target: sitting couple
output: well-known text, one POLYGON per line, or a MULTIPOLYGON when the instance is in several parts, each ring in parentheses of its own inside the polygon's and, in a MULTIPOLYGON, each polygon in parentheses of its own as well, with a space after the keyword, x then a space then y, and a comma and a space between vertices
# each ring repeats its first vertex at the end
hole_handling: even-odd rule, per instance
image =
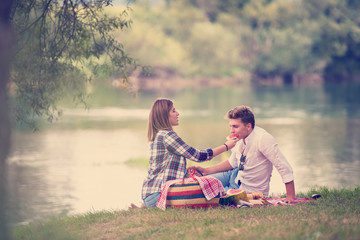
POLYGON ((198 162, 207 161, 220 154, 231 149, 232 153, 229 159, 215 165, 206 168, 196 167, 205 175, 211 175, 220 180, 225 189, 240 189, 249 192, 262 192, 264 196, 268 196, 269 192, 269 187, 273 164, 280 174, 285 185, 286 193, 286 203, 293 203, 295 198, 294 178, 292 169, 288 162, 279 149, 278 145, 274 138, 267 132, 263 129, 255 125, 255 119, 252 110, 246 106, 238 106, 228 112, 227 117, 229 121, 230 131, 235 137, 227 140, 223 145, 213 148, 198 150, 186 144, 177 134, 172 127, 179 125, 179 114, 176 110, 171 100, 165 99, 157 99, 153 104, 150 112, 148 126, 148 139, 150 142, 150 164, 147 177, 144 181, 142 191, 142 198, 146 207, 155 206, 159 198, 163 187, 167 181, 182 178, 186 171, 186 159, 198 162))

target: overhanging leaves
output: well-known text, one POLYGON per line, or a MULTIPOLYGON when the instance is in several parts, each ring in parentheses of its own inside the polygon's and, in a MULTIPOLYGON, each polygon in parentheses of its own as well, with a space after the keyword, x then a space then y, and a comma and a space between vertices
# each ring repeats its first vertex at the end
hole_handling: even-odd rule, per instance
POLYGON ((51 0, 16 0, 13 8, 11 19, 18 37, 18 42, 16 50, 16 55, 12 70, 13 90, 16 96, 15 115, 18 122, 34 123, 34 118, 44 116, 51 120, 57 117, 59 112, 56 107, 57 102, 66 95, 80 96, 80 101, 84 102, 86 85, 98 69, 105 69, 108 74, 120 76, 126 81, 130 73, 139 66, 137 62, 127 55, 121 43, 117 42, 112 36, 112 32, 116 30, 131 27, 131 21, 127 15, 131 9, 127 8, 115 17, 109 17, 104 12, 105 8, 111 4, 111 0, 97 0, 93 1, 77 0, 65 0, 61 1, 51 0))

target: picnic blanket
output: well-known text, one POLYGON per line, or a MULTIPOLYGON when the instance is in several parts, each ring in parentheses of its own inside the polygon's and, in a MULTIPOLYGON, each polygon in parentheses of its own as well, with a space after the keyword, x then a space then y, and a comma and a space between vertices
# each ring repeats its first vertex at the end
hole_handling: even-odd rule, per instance
POLYGON ((306 203, 315 199, 313 198, 295 198, 295 199, 294 203, 287 203, 283 201, 287 198, 282 198, 278 197, 276 198, 265 198, 257 199, 246 201, 239 201, 237 205, 238 208, 247 207, 252 207, 271 206, 279 206, 292 205, 300 203, 306 203))
POLYGON ((156 205, 159 209, 165 210, 166 208, 166 199, 169 188, 171 185, 184 181, 184 183, 194 182, 194 177, 199 184, 204 195, 207 200, 211 200, 219 195, 222 197, 226 195, 226 192, 224 188, 219 180, 211 176, 199 177, 194 175, 190 178, 180 179, 178 179, 167 181, 161 193, 158 201, 156 205))
POLYGON ((277 198, 266 198, 266 201, 270 203, 274 206, 291 205, 299 203, 305 203, 311 200, 315 200, 314 199, 310 198, 295 198, 294 203, 291 204, 287 203, 284 202, 285 198, 281 198, 279 197, 277 198))

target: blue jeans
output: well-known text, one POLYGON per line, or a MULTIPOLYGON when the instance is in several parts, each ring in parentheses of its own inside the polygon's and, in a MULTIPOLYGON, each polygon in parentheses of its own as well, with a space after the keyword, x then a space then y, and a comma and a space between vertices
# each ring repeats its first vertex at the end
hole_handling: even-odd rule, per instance
POLYGON ((236 181, 235 183, 235 177, 236 179, 239 169, 240 168, 234 168, 234 169, 223 172, 221 172, 210 175, 218 179, 222 184, 226 191, 230 189, 239 189, 241 182, 239 185, 236 181))
POLYGON ((159 192, 155 192, 157 193, 154 193, 148 196, 144 199, 144 203, 146 207, 155 207, 157 202, 159 198, 161 193, 159 192))

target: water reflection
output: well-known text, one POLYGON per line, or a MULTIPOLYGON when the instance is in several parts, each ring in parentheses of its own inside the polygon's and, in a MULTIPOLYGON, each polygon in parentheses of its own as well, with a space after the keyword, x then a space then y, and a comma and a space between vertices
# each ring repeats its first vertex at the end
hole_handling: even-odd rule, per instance
POLYGON ((143 137, 143 132, 124 130, 105 131, 101 130, 80 130, 78 131, 48 131, 39 134, 23 133, 16 133, 14 137, 14 150, 9 160, 10 196, 13 222, 26 222, 56 214, 71 214, 102 210, 123 209, 129 206, 132 201, 140 201, 141 185, 145 170, 132 169, 124 165, 124 162, 130 158, 146 155, 148 150, 143 137))

